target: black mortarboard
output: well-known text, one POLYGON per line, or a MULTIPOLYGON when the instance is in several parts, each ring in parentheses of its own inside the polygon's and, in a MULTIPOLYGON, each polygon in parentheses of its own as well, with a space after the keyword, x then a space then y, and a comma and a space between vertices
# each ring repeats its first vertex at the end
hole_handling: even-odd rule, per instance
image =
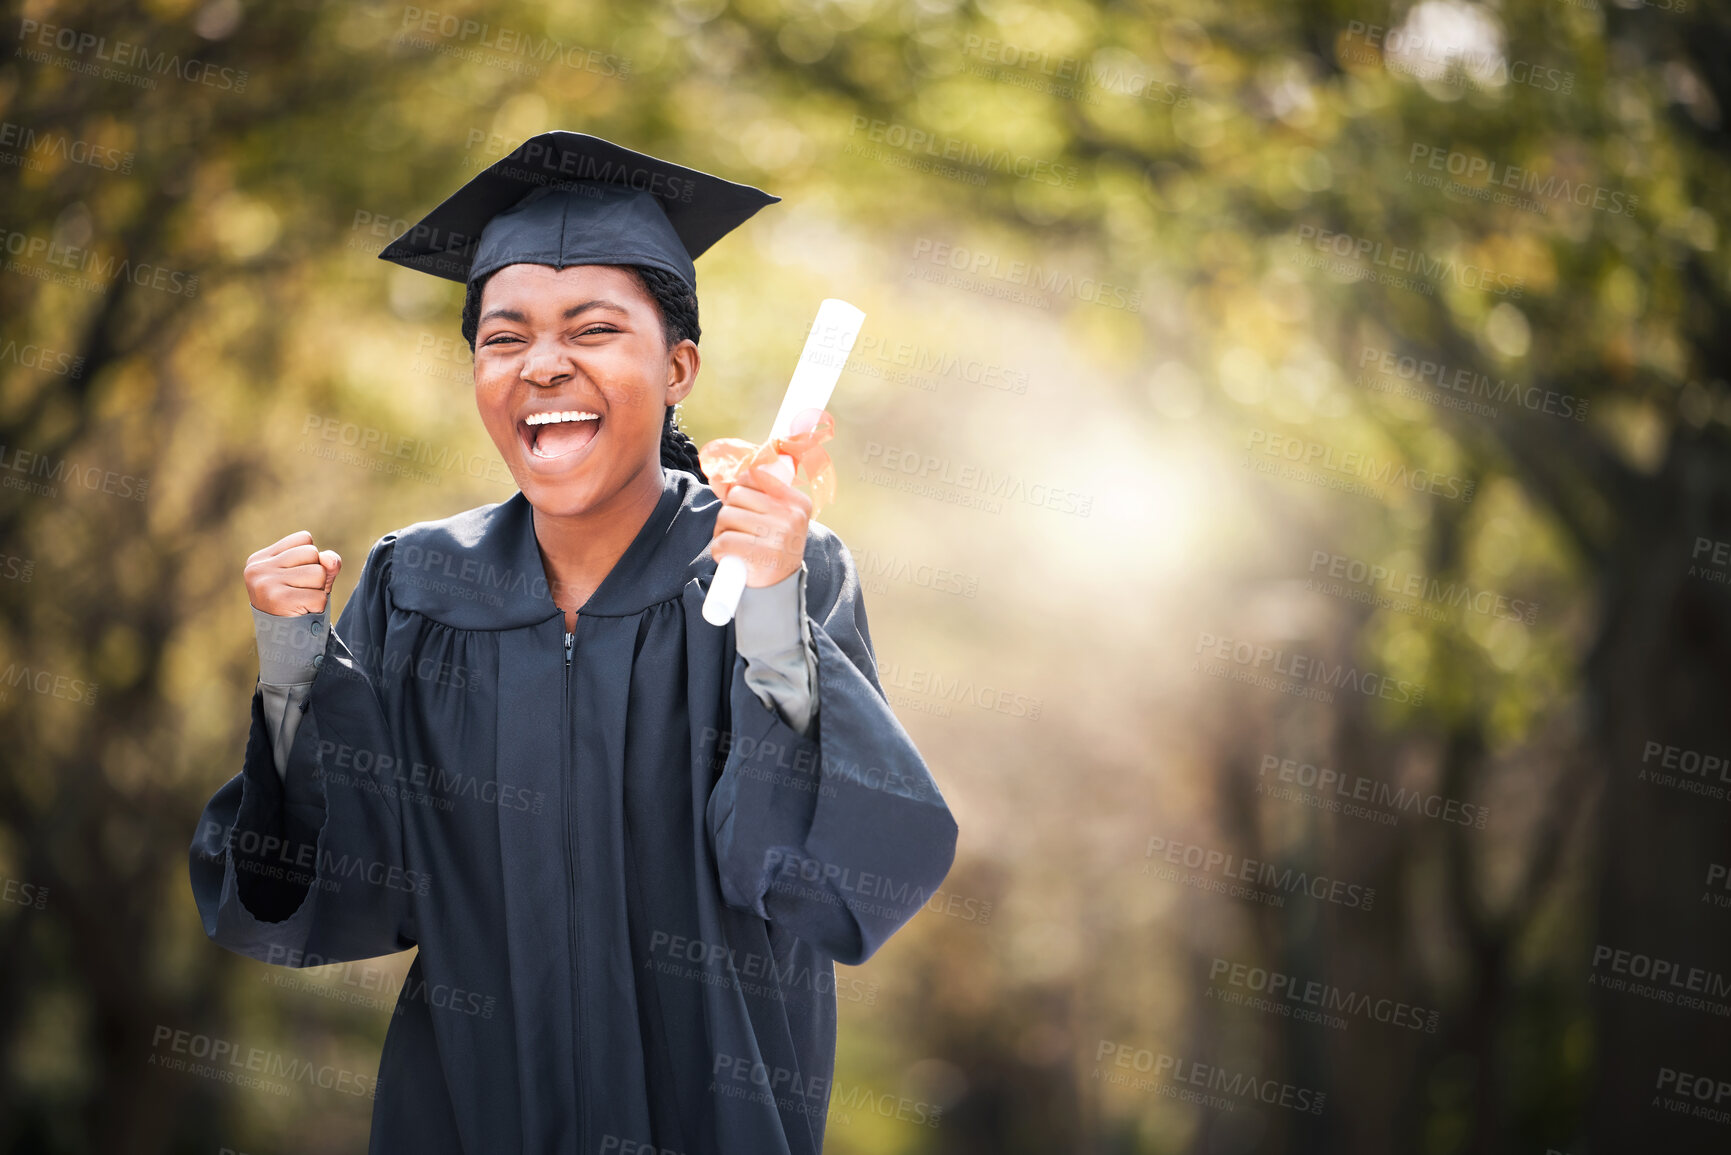
POLYGON ((637 264, 659 268, 680 277, 695 291, 695 258, 778 196, 643 154, 587 134, 552 130, 533 137, 468 182, 382 251, 380 258, 464 284, 514 262, 561 266, 585 264, 637 264))

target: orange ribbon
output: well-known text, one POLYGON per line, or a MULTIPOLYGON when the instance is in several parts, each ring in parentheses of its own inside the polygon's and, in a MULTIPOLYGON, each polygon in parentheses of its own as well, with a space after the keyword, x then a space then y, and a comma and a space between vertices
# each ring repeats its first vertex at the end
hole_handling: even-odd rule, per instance
POLYGON ((700 463, 711 487, 723 501, 741 474, 758 465, 771 464, 783 453, 795 461, 794 483, 810 483, 814 520, 823 505, 833 501, 835 494, 835 475, 830 457, 820 444, 834 436, 834 420, 827 410, 813 407, 798 412, 790 425, 796 429, 807 420, 813 421, 808 430, 756 444, 737 438, 717 438, 706 443, 698 449, 700 463))

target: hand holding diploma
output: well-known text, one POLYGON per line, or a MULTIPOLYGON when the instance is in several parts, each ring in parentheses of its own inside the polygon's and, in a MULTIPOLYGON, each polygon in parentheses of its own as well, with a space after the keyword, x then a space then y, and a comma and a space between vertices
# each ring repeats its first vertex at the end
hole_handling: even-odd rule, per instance
MULTIPOLYGON (((720 580, 720 563, 743 564, 744 586, 761 587, 781 581, 801 568, 810 521, 821 503, 834 495, 834 477, 828 456, 819 443, 833 435, 833 419, 826 411, 807 409, 796 422, 807 427, 792 437, 771 439, 760 446, 732 438, 716 439, 699 449, 704 470, 724 505, 717 518, 711 553, 718 559, 717 585, 720 580), (816 498, 808 496, 792 484, 795 478, 812 483, 816 498)), ((738 594, 722 623, 731 619, 738 594)))
POLYGON ((800 569, 809 523, 821 505, 833 499, 835 482, 831 461, 820 443, 833 436, 834 420, 824 408, 857 337, 865 314, 848 303, 828 298, 821 306, 769 438, 759 445, 734 438, 713 439, 699 449, 699 457, 710 484, 723 501, 711 550, 719 565, 704 605, 705 621, 722 626, 732 619, 742 588, 772 585, 800 569), (810 483, 814 494, 809 499, 791 484, 796 478, 810 483))

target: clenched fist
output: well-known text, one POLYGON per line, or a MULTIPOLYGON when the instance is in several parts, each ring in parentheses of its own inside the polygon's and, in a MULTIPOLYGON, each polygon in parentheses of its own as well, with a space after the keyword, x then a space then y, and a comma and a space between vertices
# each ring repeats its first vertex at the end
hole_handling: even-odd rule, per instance
POLYGON ((309 532, 304 530, 289 535, 250 556, 243 572, 251 606, 263 612, 278 616, 294 616, 321 612, 327 607, 329 595, 342 565, 341 557, 334 551, 318 551, 309 532))

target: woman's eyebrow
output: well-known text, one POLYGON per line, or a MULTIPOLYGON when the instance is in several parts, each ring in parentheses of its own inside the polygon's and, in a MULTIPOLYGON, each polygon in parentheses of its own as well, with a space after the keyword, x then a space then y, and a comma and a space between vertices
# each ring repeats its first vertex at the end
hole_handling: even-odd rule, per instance
POLYGON ((587 311, 594 309, 604 309, 623 314, 629 313, 627 309, 622 305, 603 299, 597 299, 566 309, 562 315, 562 319, 569 320, 587 311))
MULTIPOLYGON (((624 306, 604 299, 597 299, 569 307, 561 314, 561 319, 567 321, 591 310, 602 309, 624 314, 629 312, 624 306)), ((481 316, 479 324, 497 318, 523 324, 528 324, 528 319, 521 311, 503 307, 499 307, 488 311, 481 316)))

